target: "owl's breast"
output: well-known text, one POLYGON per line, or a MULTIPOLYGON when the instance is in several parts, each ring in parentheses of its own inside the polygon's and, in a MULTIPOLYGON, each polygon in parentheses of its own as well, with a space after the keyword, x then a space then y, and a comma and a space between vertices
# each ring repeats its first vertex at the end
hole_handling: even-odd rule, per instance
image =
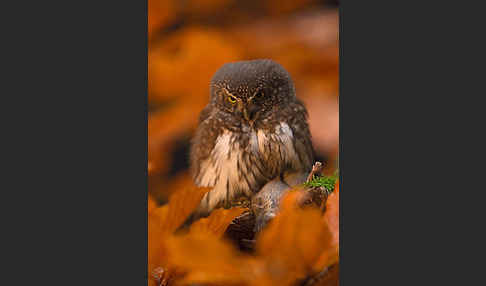
POLYGON ((230 192, 239 192, 251 195, 252 191, 260 186, 260 184, 265 182, 267 175, 263 157, 258 148, 258 136, 256 131, 242 132, 233 132, 226 130, 216 138, 215 144, 208 158, 201 162, 200 171, 196 178, 196 183, 198 186, 213 187, 220 187, 229 188, 230 192))
POLYGON ((254 130, 249 129, 244 132, 233 132, 226 130, 216 138, 214 147, 208 157, 200 163, 200 171, 195 178, 196 185, 204 187, 213 187, 212 191, 206 196, 206 203, 210 209, 222 201, 231 201, 242 195, 249 196, 259 191, 264 184, 281 174, 284 170, 298 168, 299 161, 295 151, 292 129, 285 123, 281 123, 272 131, 261 129, 254 130))
POLYGON ((282 122, 274 128, 273 132, 269 132, 268 130, 258 130, 256 133, 256 138, 251 143, 258 145, 253 149, 257 149, 260 155, 265 162, 265 165, 272 177, 278 176, 279 174, 287 169, 301 169, 301 163, 295 149, 294 141, 294 135, 291 129, 287 123, 282 122))

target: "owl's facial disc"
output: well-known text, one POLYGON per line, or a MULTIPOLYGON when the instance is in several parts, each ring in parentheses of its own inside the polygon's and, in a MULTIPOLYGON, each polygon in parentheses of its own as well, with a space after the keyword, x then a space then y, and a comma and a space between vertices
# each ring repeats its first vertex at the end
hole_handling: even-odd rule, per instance
POLYGON ((259 113, 259 106, 254 103, 251 98, 246 101, 246 104, 243 100, 239 100, 237 107, 239 112, 240 112, 245 120, 252 125, 257 118, 259 113))
POLYGON ((257 119, 259 107, 250 100, 249 101, 244 108, 243 111, 244 118, 249 122, 251 123, 255 121, 257 119))

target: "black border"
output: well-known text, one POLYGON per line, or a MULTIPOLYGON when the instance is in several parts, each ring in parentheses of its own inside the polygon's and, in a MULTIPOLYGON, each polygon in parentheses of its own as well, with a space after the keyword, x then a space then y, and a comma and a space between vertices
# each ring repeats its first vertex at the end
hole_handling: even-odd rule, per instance
POLYGON ((468 161, 484 153, 484 141, 465 134, 483 134, 483 127, 474 125, 484 105, 473 101, 484 91, 483 81, 477 79, 483 74, 484 44, 479 42, 483 33, 481 9, 465 2, 414 3, 403 1, 340 1, 340 232, 340 285, 472 285, 478 282, 472 276, 482 271, 471 271, 468 255, 477 253, 478 247, 471 242, 475 241, 477 225, 483 225, 476 213, 483 201, 469 196, 483 185, 482 181, 473 182, 473 175, 484 168, 474 166, 468 161))
POLYGON ((84 1, 80 3, 22 3, 17 7, 2 10, 11 17, 2 43, 7 49, 2 65, 6 76, 2 82, 3 107, 2 118, 9 128, 2 128, 2 160, 4 172, 2 176, 2 234, 4 250, 2 254, 6 267, 2 273, 2 279, 14 280, 1 284, 92 285, 147 285, 147 11, 147 1, 84 1))

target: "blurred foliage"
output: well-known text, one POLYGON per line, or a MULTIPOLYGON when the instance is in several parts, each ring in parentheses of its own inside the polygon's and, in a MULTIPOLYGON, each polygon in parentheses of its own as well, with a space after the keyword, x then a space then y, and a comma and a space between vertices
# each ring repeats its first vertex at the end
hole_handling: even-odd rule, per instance
POLYGON ((330 194, 327 203, 334 201, 335 207, 326 207, 323 217, 322 209, 307 207, 303 209, 293 207, 291 202, 297 198, 287 198, 283 203, 284 208, 268 228, 256 238, 255 253, 240 252, 224 234, 234 218, 245 212, 244 208, 221 209, 192 225, 189 232, 179 237, 172 234, 197 205, 207 189, 195 188, 188 172, 188 154, 189 142, 197 123, 199 113, 208 102, 210 79, 219 67, 227 62, 260 58, 271 58, 284 66, 293 78, 298 96, 305 104, 309 113, 309 123, 318 160, 326 163, 324 173, 332 174, 336 168, 339 143, 339 112, 338 107, 339 71, 338 20, 337 1, 297 0, 240 1, 236 0, 148 0, 148 30, 149 40, 148 63, 148 105, 149 109, 148 130, 149 213, 149 267, 150 285, 187 285, 194 282, 200 285, 290 285, 310 283, 317 285, 336 285, 339 269, 336 260, 338 230, 337 191, 330 194))
POLYGON ((149 75, 148 81, 149 117, 148 129, 149 137, 148 153, 149 157, 149 191, 159 203, 166 202, 174 188, 167 185, 178 185, 191 182, 187 173, 189 140, 196 126, 199 113, 207 103, 209 96, 209 83, 212 76, 222 64, 232 61, 260 58, 270 58, 282 64, 290 73, 295 83, 298 97, 303 100, 309 111, 309 122, 318 160, 327 162, 328 171, 335 169, 338 147, 338 17, 337 9, 329 1, 297 0, 276 1, 196 0, 175 1, 149 0, 149 57, 148 61, 149 75))
POLYGON ((300 203, 306 195, 307 190, 301 189, 287 193, 281 203, 281 211, 256 238, 254 254, 240 251, 222 235, 233 220, 247 209, 239 207, 215 210, 209 217, 195 222, 186 233, 175 235, 174 232, 194 208, 207 189, 190 187, 174 193, 167 204, 159 207, 155 206, 153 199, 149 196, 149 230, 149 253, 148 257, 149 275, 149 285, 301 285, 338 285, 338 275, 337 271, 339 258, 339 185, 327 199, 324 213, 314 206, 302 206, 300 203))

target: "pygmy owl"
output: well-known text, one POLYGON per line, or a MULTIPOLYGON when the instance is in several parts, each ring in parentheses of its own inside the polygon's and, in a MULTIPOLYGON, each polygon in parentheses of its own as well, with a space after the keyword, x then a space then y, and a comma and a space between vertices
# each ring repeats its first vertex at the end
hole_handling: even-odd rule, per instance
MULTIPOLYGON (((303 182, 313 163, 313 151, 307 119, 307 112, 300 100, 296 98, 294 85, 288 72, 279 64, 271 60, 251 60, 224 64, 213 76, 210 86, 210 101, 200 114, 198 127, 192 141, 190 156, 191 172, 196 186, 213 188, 206 193, 192 219, 206 216, 215 208, 230 205, 241 197, 252 198, 269 182, 277 180, 278 184, 291 185, 303 182)), ((271 198, 279 195, 269 194, 271 198)))

